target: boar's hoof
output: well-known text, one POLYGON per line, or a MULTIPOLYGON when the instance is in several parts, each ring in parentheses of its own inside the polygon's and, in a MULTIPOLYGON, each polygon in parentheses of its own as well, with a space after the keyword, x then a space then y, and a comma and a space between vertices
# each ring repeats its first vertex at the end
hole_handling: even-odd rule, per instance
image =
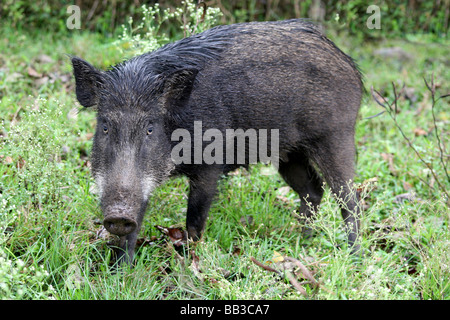
POLYGON ((119 236, 123 236, 127 235, 131 233, 136 229, 137 225, 137 223, 133 220, 129 218, 125 217, 107 217, 104 221, 104 225, 107 230, 111 233, 119 236))

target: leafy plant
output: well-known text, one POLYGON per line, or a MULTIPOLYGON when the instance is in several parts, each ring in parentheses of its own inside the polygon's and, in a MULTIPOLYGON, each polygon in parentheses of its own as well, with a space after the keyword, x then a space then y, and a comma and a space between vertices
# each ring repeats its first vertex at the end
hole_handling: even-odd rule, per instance
POLYGON ((0 194, 0 299, 50 299, 55 292, 53 287, 48 285, 49 273, 45 270, 44 266, 40 265, 36 268, 33 266, 27 266, 23 260, 19 259, 11 259, 9 253, 4 249, 5 244, 9 237, 9 233, 8 229, 10 225, 14 223, 18 214, 16 206, 11 203, 11 198, 1 193, 0 194))
POLYGON ((163 45, 169 42, 169 37, 167 33, 162 32, 161 28, 164 23, 171 22, 176 22, 183 32, 183 36, 186 37, 201 32, 210 28, 216 24, 221 14, 220 9, 208 7, 203 1, 196 5, 193 0, 181 1, 181 6, 173 10, 169 8, 161 9, 158 2, 153 6, 147 7, 145 4, 141 6, 142 19, 137 26, 133 28, 133 17, 128 17, 128 25, 122 25, 123 30, 118 42, 116 43, 122 52, 134 55, 156 50, 163 45))
POLYGON ((35 208, 44 206, 48 208, 60 206, 63 186, 72 185, 71 177, 65 170, 65 164, 61 162, 62 146, 65 133, 62 127, 55 123, 55 119, 62 118, 62 108, 58 101, 48 101, 42 98, 35 99, 34 106, 29 106, 23 117, 20 121, 11 123, 7 140, 3 142, 15 170, 15 174, 19 188, 13 191, 16 197, 21 198, 35 208))
MULTIPOLYGON (((95 113, 89 110, 73 112, 76 99, 70 74, 70 63, 63 53, 77 54, 103 68, 120 61, 124 55, 136 54, 146 44, 144 28, 126 33, 131 37, 142 34, 135 48, 130 39, 110 45, 114 40, 102 34, 90 32, 83 18, 92 12, 90 23, 104 21, 96 30, 118 36, 112 22, 133 15, 135 23, 142 22, 128 1, 109 2, 81 0, 83 29, 70 34, 49 32, 52 28, 29 21, 30 7, 37 9, 45 2, 16 2, 16 26, 3 22, 0 27, 0 232, 0 298, 13 299, 364 299, 450 299, 450 242, 448 204, 433 174, 409 146, 389 114, 357 122, 358 165, 356 183, 360 192, 363 215, 361 245, 366 255, 356 259, 346 251, 344 230, 338 204, 327 188, 315 221, 311 221, 312 237, 301 237, 302 227, 294 217, 299 199, 295 192, 287 186, 274 168, 258 165, 231 173, 221 181, 202 241, 182 251, 154 226, 184 226, 188 188, 187 178, 172 179, 158 188, 150 199, 139 241, 134 265, 119 272, 111 267, 113 261, 109 245, 111 238, 101 224, 102 217, 89 169, 89 151, 95 123, 95 113), (31 74, 33 70, 51 79, 66 76, 67 80, 44 84, 31 74), (46 65, 37 58, 44 52, 54 61, 46 65), (254 263, 252 257, 266 267, 279 270, 275 273, 254 263), (298 260, 310 273, 304 274, 298 260), (102 18, 95 15, 106 10, 102 18), (35 27, 22 29, 28 23, 35 27), (39 45, 34 41, 39 33, 39 45)), ((433 33, 386 40, 382 43, 356 41, 337 32, 334 42, 356 58, 366 76, 366 84, 376 86, 387 99, 379 101, 390 106, 395 96, 389 84, 402 78, 409 86, 398 91, 396 121, 424 161, 430 164, 441 184, 449 190, 443 163, 448 167, 448 98, 439 98, 438 91, 448 92, 447 41, 436 37, 433 33), (400 47, 412 56, 406 61, 382 58, 373 53, 379 46, 400 47), (428 87, 436 88, 434 100, 422 77, 431 71, 435 73, 435 84, 426 76, 428 87), (412 88, 415 100, 401 95, 412 88)), ((224 14, 222 23, 230 22, 236 7, 242 12, 237 21, 281 19, 296 16, 306 16, 313 1, 236 1, 212 1, 224 14)), ((427 23, 445 16, 445 9, 436 13, 436 2, 410 1, 406 6, 392 5, 383 14, 383 19, 395 14, 397 29, 391 35, 389 27, 380 31, 388 37, 396 37, 403 32, 427 30, 427 23), (413 19, 407 23, 401 19, 414 2, 418 8, 425 8, 420 25, 413 19)), ((179 18, 167 18, 156 32, 157 46, 201 30, 202 5, 195 9, 200 19, 197 27, 182 5, 179 18), (185 30, 183 21, 192 21, 185 30)), ((339 25, 346 23, 346 15, 339 10, 352 10, 354 28, 367 14, 355 7, 336 9, 338 2, 324 1, 328 17, 340 13, 339 25)), ((366 119, 375 114, 373 101, 365 100, 361 107, 361 118, 366 119)), ((46 23, 64 23, 65 11, 58 1, 58 11, 46 23)), ((343 5, 353 2, 363 6, 365 1, 347 1, 343 5)), ((168 1, 163 4, 174 11, 174 6, 168 1)), ((401 3, 391 0, 382 3, 401 3)))

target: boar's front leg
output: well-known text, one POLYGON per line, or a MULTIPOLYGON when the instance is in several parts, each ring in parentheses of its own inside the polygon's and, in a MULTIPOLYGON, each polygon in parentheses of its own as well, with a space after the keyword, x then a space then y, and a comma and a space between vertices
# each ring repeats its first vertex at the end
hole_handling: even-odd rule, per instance
POLYGON ((186 222, 186 226, 188 233, 188 238, 194 241, 198 241, 200 238, 205 227, 206 221, 211 203, 217 190, 217 181, 221 172, 212 166, 205 169, 203 167, 201 172, 189 176, 190 180, 190 191, 188 201, 187 215, 186 222))

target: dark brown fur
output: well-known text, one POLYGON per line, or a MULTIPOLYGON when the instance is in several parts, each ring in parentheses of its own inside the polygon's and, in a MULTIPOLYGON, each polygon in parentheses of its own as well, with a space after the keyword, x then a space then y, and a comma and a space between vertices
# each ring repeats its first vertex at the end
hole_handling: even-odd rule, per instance
POLYGON ((172 164, 170 152, 176 142, 170 140, 174 129, 183 128, 193 132, 194 121, 202 121, 204 131, 214 127, 225 134, 225 129, 279 129, 279 172, 290 186, 297 192, 302 200, 300 210, 303 217, 312 217, 321 200, 323 178, 341 201, 343 218, 347 227, 349 243, 354 251, 358 251, 359 213, 357 196, 349 184, 354 178, 355 156, 354 129, 363 89, 360 73, 352 59, 343 53, 312 24, 299 20, 241 24, 218 27, 166 46, 156 51, 129 60, 105 72, 100 72, 82 60, 73 58, 78 100, 85 106, 98 105, 98 122, 92 154, 93 175, 102 183, 101 201, 107 228, 122 235, 122 248, 128 251, 128 260, 132 259, 136 239, 148 200, 142 193, 142 186, 153 180, 156 185, 173 175, 184 174, 191 180, 186 224, 190 238, 197 240, 201 236, 219 176, 237 167, 232 164, 172 164), (307 206, 305 198, 313 205, 307 206))

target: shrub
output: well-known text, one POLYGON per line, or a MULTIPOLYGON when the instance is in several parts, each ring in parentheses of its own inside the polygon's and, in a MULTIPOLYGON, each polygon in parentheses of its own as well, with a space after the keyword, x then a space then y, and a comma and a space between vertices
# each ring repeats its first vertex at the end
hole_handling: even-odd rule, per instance
POLYGON ((8 238, 8 226, 16 220, 16 208, 5 195, 0 194, 0 299, 46 299, 51 298, 54 291, 52 286, 47 285, 47 278, 50 276, 41 264, 37 269, 33 266, 27 266, 23 260, 19 259, 11 259, 4 248, 4 245, 8 238))
POLYGON ((122 33, 117 44, 122 51, 135 55, 155 50, 169 42, 169 35, 161 30, 162 24, 170 22, 175 22, 182 32, 184 37, 207 30, 216 24, 221 14, 220 9, 195 5, 193 0, 182 1, 182 6, 173 10, 169 8, 161 9, 158 3, 153 6, 148 7, 144 4, 141 8, 142 17, 140 23, 135 27, 133 27, 133 17, 128 17, 128 25, 122 25, 122 33))

